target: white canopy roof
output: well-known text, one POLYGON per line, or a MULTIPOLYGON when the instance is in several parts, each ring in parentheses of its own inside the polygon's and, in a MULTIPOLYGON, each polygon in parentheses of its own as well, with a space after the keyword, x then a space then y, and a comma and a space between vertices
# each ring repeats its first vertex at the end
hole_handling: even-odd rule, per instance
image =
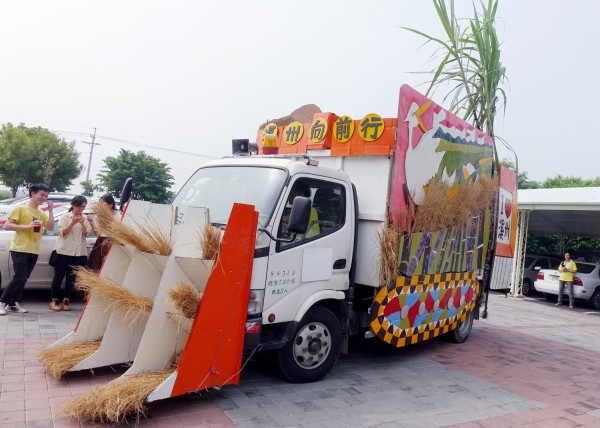
POLYGON ((578 188, 528 189, 518 191, 518 210, 530 211, 528 232, 532 234, 555 234, 572 235, 586 237, 600 237, 600 187, 584 187, 578 188))

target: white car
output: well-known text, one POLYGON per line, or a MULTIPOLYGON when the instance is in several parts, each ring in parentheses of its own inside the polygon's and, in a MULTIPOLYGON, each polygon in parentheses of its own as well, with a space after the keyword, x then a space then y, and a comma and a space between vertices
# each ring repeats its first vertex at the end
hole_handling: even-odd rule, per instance
MULTIPOLYGON (((574 275, 573 287, 575 299, 585 300, 590 302, 594 309, 600 310, 600 264, 576 262, 578 272, 574 275)), ((534 284, 536 291, 543 293, 550 300, 555 300, 558 295, 559 285, 559 278, 560 272, 556 269, 541 269, 538 274, 537 279, 534 284)), ((565 290, 563 298, 568 298, 565 290)))
MULTIPOLYGON (((27 204, 30 198, 28 197, 23 197, 19 198, 11 198, 10 200, 2 201, 0 203, 0 215, 8 215, 12 209, 18 206, 27 204)), ((75 195, 74 194, 54 193, 49 193, 47 200, 56 203, 60 203, 69 205, 70 202, 75 195)))
MULTIPOLYGON (((56 242, 58 233, 58 220, 63 213, 55 216, 55 225, 54 230, 50 231, 44 230, 41 240, 40 254, 36 265, 32 273, 25 286, 27 289, 42 288, 48 288, 52 281, 54 274, 54 268, 48 264, 48 260, 56 242)), ((14 274, 13 264, 9 252, 11 243, 14 233, 13 231, 0 230, 0 283, 4 289, 14 274)), ((87 240, 88 255, 96 240, 96 236, 91 233, 87 240)))

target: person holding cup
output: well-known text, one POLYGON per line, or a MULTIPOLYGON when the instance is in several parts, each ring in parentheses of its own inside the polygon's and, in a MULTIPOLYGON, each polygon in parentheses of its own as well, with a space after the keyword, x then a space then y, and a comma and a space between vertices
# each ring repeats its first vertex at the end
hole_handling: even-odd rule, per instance
POLYGON ((14 276, 0 297, 0 315, 4 315, 8 312, 19 313, 25 313, 28 311, 20 305, 25 284, 36 264, 40 250, 40 242, 42 235, 42 227, 54 229, 53 203, 48 200, 48 215, 39 209, 40 205, 46 202, 50 190, 47 185, 39 183, 29 186, 29 200, 27 204, 18 206, 11 211, 5 224, 4 229, 15 232, 10 248, 10 254, 14 268, 14 276))
POLYGON ((58 225, 58 238, 49 261, 54 268, 55 272, 51 286, 51 301, 49 307, 50 311, 71 311, 70 298, 74 288, 76 267, 87 265, 87 255, 86 238, 92 230, 91 225, 83 214, 83 212, 87 205, 87 199, 80 194, 72 198, 69 211, 60 218, 58 225), (61 300, 61 285, 66 275, 64 291, 61 300))

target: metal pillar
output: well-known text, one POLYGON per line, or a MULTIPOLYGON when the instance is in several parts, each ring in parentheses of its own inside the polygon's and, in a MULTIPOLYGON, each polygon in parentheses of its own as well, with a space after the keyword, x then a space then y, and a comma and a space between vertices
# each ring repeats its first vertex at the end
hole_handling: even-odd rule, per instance
POLYGON ((523 270, 526 251, 527 235, 529 215, 529 211, 524 211, 518 210, 518 221, 515 254, 513 260, 513 266, 511 278, 511 295, 513 296, 522 297, 523 270))

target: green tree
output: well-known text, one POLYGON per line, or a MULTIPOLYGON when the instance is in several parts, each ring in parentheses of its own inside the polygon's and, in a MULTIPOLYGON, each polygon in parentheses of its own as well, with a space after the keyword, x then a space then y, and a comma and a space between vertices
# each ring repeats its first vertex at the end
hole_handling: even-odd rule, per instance
POLYGON ((543 188, 561 188, 584 187, 596 187, 600 186, 600 177, 596 177, 595 179, 584 179, 577 177, 572 176, 564 177, 558 173, 555 177, 547 178, 543 183, 543 188))
POLYGON ((96 186, 93 185, 92 181, 88 180, 80 181, 80 185, 82 186, 82 195, 87 196, 93 196, 95 189, 96 191, 96 186))
POLYGON ((528 179, 528 171, 521 171, 517 173, 516 163, 509 159, 505 158, 500 163, 508 168, 516 172, 517 174, 518 186, 517 184, 518 189, 535 189, 543 187, 539 182, 528 179))
POLYGON ((154 157, 147 155, 143 150, 136 153, 123 149, 121 149, 118 156, 114 157, 105 157, 104 162, 105 166, 98 175, 103 187, 109 192, 116 195, 120 195, 125 180, 129 177, 133 177, 132 199, 144 200, 157 203, 169 203, 173 197, 173 193, 169 190, 174 183, 174 179, 170 172, 170 167, 165 163, 154 157))
POLYGON ((29 128, 22 124, 16 127, 9 123, 1 127, 0 134, 0 181, 11 189, 13 197, 21 186, 27 187, 31 184, 39 182, 47 184, 52 190, 65 191, 71 185, 73 180, 81 173, 83 167, 79 162, 79 154, 75 149, 74 142, 67 142, 46 129, 40 127, 29 128))

